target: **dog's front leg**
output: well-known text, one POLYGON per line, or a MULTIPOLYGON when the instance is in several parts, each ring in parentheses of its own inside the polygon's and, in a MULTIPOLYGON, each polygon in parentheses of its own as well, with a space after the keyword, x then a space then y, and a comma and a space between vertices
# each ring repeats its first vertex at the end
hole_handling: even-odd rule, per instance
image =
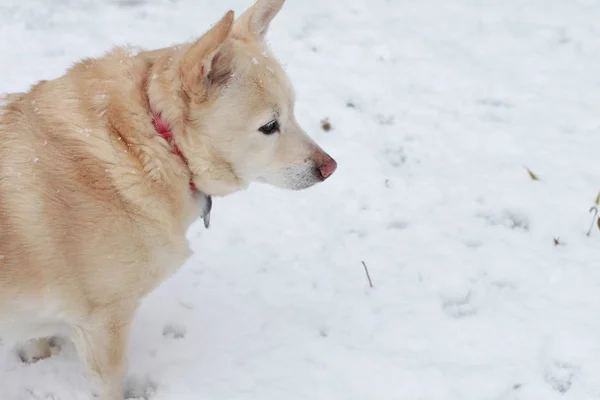
POLYGON ((130 307, 117 307, 113 305, 96 311, 83 323, 73 328, 72 333, 72 339, 82 360, 86 365, 91 376, 93 396, 97 400, 124 400, 124 389, 123 385, 126 371, 126 346, 133 313, 130 307))

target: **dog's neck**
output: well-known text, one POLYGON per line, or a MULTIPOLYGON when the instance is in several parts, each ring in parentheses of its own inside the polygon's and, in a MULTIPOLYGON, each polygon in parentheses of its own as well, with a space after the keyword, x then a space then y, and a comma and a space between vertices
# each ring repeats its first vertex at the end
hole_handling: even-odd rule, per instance
MULTIPOLYGON (((173 134, 169 126, 168 122, 165 121, 160 113, 152 112, 152 122, 158 134, 171 145, 174 153, 180 157, 189 170, 188 161, 181 151, 173 139, 173 134)), ((201 192, 197 188, 191 177, 192 175, 190 170, 190 180, 189 185, 191 190, 195 196, 203 196, 205 199, 201 217, 204 221, 204 226, 208 229, 210 222, 210 214, 212 206, 212 197, 201 192)))
MULTIPOLYGON (((162 114, 158 113, 152 112, 152 121, 155 128, 159 135, 172 146, 173 152, 180 157, 185 165, 189 169, 187 160, 173 139, 173 134, 170 129, 168 122, 163 119, 162 114)), ((191 177, 191 170, 190 173, 190 189, 193 191, 197 191, 197 188, 191 177)))

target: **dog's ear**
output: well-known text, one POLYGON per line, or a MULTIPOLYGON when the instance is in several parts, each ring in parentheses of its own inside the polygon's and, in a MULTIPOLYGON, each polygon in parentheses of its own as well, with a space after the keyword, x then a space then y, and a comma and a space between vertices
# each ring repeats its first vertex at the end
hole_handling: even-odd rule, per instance
POLYGON ((234 28, 234 34, 240 36, 254 36, 261 40, 264 40, 270 23, 280 10, 286 0, 257 0, 253 6, 244 12, 236 22, 234 28))
POLYGON ((183 88, 189 95, 196 96, 206 92, 211 86, 224 84, 230 76, 232 64, 229 55, 223 47, 225 41, 228 37, 232 29, 234 18, 234 13, 230 10, 207 32, 187 49, 183 56, 180 64, 182 81, 183 88))

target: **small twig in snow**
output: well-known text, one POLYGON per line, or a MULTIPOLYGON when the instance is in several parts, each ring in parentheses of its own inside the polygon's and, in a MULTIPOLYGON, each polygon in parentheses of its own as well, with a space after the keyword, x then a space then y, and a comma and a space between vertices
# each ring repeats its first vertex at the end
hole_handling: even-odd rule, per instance
POLYGON ((538 181, 540 180, 538 176, 534 173, 528 167, 524 166, 524 167, 528 173, 528 174, 533 181, 538 181))
POLYGON ((373 285, 371 279, 366 263, 363 261, 361 261, 366 273, 366 275, 368 279, 370 287, 373 288, 373 285))

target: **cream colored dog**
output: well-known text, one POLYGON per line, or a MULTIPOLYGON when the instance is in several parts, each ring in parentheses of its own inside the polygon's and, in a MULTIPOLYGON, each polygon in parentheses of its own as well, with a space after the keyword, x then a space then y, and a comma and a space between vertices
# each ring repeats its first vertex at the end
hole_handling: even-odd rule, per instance
POLYGON ((72 339, 92 378, 94 396, 103 400, 122 400, 127 336, 134 313, 141 299, 181 266, 191 254, 184 235, 190 223, 208 213, 210 196, 222 196, 244 189, 254 180, 289 189, 302 189, 329 178, 337 164, 304 133, 294 117, 294 92, 282 68, 263 41, 269 24, 285 0, 259 0, 235 22, 231 11, 195 43, 135 54, 125 48, 117 48, 101 58, 83 60, 58 79, 38 83, 27 93, 10 94, 0 107, 0 337, 30 340, 22 352, 27 362, 50 356, 49 338, 64 334, 72 339))

